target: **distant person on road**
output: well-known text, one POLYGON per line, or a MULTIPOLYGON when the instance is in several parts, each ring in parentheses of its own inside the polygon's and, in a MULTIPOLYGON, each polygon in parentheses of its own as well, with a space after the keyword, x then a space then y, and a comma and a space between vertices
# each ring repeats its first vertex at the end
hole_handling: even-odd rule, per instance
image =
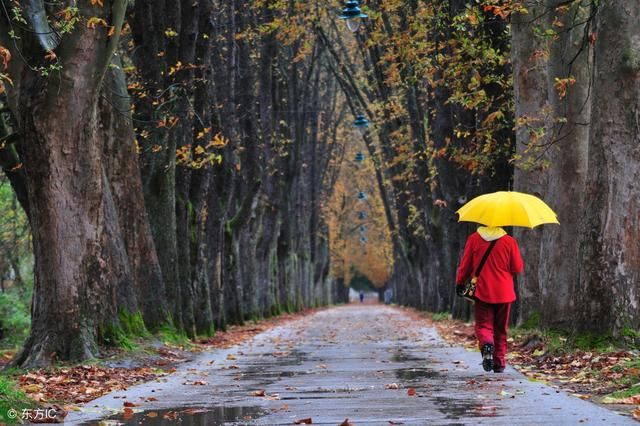
POLYGON ((461 262, 458 270, 456 282, 456 293, 461 296, 464 291, 464 284, 476 271, 492 241, 496 241, 486 260, 477 280, 475 296, 475 330, 483 360, 483 367, 485 371, 503 372, 506 366, 505 359, 507 348, 507 332, 511 305, 516 299, 513 276, 519 274, 523 271, 523 262, 517 242, 500 227, 479 227, 477 231, 468 237, 461 262))
POLYGON ((359 297, 360 303, 363 303, 364 299, 364 293, 361 291, 360 290, 359 297))
POLYGON ((384 293, 384 302, 387 306, 388 305, 391 303, 392 299, 393 291, 391 288, 387 288, 384 293))

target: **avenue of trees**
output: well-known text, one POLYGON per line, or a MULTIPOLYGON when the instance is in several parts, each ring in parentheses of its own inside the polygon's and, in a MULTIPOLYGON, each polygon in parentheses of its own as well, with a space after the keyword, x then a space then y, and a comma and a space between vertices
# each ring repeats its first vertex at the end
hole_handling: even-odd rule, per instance
POLYGON ((441 0, 366 0, 361 5, 368 17, 354 34, 337 18, 344 4, 340 1, 242 0, 0 0, 0 164, 31 229, 34 261, 31 332, 14 364, 33 367, 96 356, 100 342, 116 343, 123 336, 170 328, 191 337, 208 335, 230 323, 346 300, 349 278, 359 273, 378 286, 391 286, 399 303, 431 311, 468 315, 469 306, 455 297, 453 282, 463 243, 475 225, 457 223, 456 209, 478 194, 510 189, 537 194, 557 211, 561 225, 512 230, 521 246, 527 269, 517 285, 520 298, 515 315, 518 322, 537 318, 541 326, 620 335, 640 330, 640 147, 640 5, 634 0, 441 0), (356 114, 365 114, 371 125, 363 135, 352 132, 356 114), (366 221, 368 240, 363 244, 352 231, 366 221), (359 190, 369 194, 365 217, 360 216, 359 190), (352 162, 358 150, 367 157, 361 166, 352 162))

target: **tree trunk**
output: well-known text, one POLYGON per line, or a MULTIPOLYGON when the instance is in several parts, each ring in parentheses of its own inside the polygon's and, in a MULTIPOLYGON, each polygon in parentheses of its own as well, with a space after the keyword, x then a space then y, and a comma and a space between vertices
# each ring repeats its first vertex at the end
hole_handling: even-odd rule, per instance
POLYGON ((596 19, 597 35, 592 89, 593 93, 591 132, 589 142, 589 174, 586 186, 582 247, 580 251, 579 300, 582 316, 578 325, 580 329, 600 332, 613 331, 618 335, 625 327, 640 328, 640 293, 637 286, 640 281, 640 172, 640 58, 640 28, 636 19, 640 14, 640 3, 634 0, 619 1, 607 0, 600 3, 596 19))
POLYGON ((164 283, 145 208, 137 154, 135 146, 125 78, 119 59, 108 71, 105 99, 101 104, 101 122, 108 135, 104 151, 104 165, 114 199, 127 253, 138 302, 146 326, 153 332, 168 321, 168 310, 164 283))
POLYGON ((580 221, 575 219, 582 216, 587 167, 590 111, 590 54, 587 23, 591 10, 579 2, 568 8, 555 8, 564 1, 554 0, 548 2, 548 28, 560 28, 558 38, 551 42, 547 83, 550 103, 555 124, 550 131, 551 146, 546 154, 549 161, 548 178, 548 187, 544 192, 546 201, 558 214, 560 226, 544 225, 541 241, 538 275, 540 292, 540 319, 543 326, 569 329, 577 316, 574 296, 578 277, 579 264, 574 260, 578 257, 580 228, 580 221), (565 95, 556 89, 556 79, 575 78, 576 84, 569 84, 565 95))
MULTIPOLYGON (((96 339, 100 329, 117 326, 117 305, 134 313, 137 309, 132 279, 114 200, 103 164, 103 149, 108 137, 99 120, 98 100, 104 76, 116 46, 125 10, 125 1, 106 2, 101 11, 115 29, 115 34, 109 38, 106 31, 99 31, 80 25, 56 50, 62 67, 55 77, 45 78, 35 72, 18 66, 9 70, 16 86, 9 88, 12 108, 22 135, 30 143, 22 145, 20 155, 24 163, 34 247, 35 265, 31 332, 21 353, 12 362, 21 366, 47 366, 55 360, 85 359, 96 355, 96 339)), ((101 12, 88 5, 82 5, 79 12, 85 17, 101 12)), ((22 53, 28 57, 41 56, 40 47, 31 43, 32 51, 22 53)))
MULTIPOLYGON (((531 22, 532 18, 543 15, 544 7, 530 4, 527 14, 513 14, 512 19, 512 57, 516 112, 516 155, 520 157, 514 176, 514 190, 544 196, 549 176, 538 163, 538 158, 550 134, 548 120, 549 109, 546 77, 547 67, 542 44, 534 31, 534 25, 540 25, 538 21, 531 22)), ((524 273, 517 278, 516 291, 519 299, 513 316, 520 322, 540 313, 541 290, 538 275, 538 267, 540 260, 541 229, 532 230, 515 228, 514 235, 519 244, 525 264, 524 273)))

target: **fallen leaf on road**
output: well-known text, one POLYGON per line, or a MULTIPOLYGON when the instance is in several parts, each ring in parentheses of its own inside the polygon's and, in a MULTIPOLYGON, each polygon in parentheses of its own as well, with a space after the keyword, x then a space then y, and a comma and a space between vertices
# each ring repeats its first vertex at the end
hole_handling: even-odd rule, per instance
POLYGON ((274 412, 280 412, 278 411, 286 412, 290 411, 289 408, 288 404, 284 404, 280 407, 276 408, 271 408, 271 411, 274 412))
POLYGON ((130 408, 125 408, 123 414, 123 420, 131 420, 133 417, 134 413, 132 409, 130 408))
POLYGON ((295 419, 294 424, 298 425, 303 424, 313 424, 312 418, 304 418, 306 419, 302 419, 296 420, 295 419))
POLYGON ((404 425, 404 423, 402 422, 388 421, 389 424, 393 426, 394 425, 404 425))
POLYGON ((169 411, 163 415, 163 418, 167 420, 176 420, 178 416, 178 413, 175 411, 169 411))
POLYGON ((158 413, 156 412, 149 412, 146 416, 150 418, 156 418, 158 415, 158 413))
POLYGON ((640 408, 635 410, 632 413, 633 418, 640 420, 640 408))
POLYGON ((264 390, 258 390, 250 392, 250 396, 258 397, 262 397, 266 396, 266 391, 264 390))
POLYGON ((386 384, 385 387, 387 389, 399 389, 399 385, 396 383, 389 383, 391 384, 386 384))
POLYGON ((407 395, 410 396, 415 396, 416 394, 416 390, 413 388, 409 388, 407 392, 407 395))
POLYGON ((43 385, 41 384, 32 384, 30 385, 25 386, 21 389, 26 393, 36 393, 40 391, 43 387, 43 385))
POLYGON ((228 360, 236 360, 237 358, 236 356, 232 354, 228 354, 226 358, 228 360))
POLYGON ((353 424, 349 422, 349 419, 347 418, 338 426, 353 426, 353 424))
POLYGON ((203 386, 207 385, 207 382, 202 380, 192 381, 188 380, 182 383, 184 385, 199 386, 203 386))
POLYGON ((126 401, 124 401, 123 404, 124 407, 136 407, 140 405, 132 402, 126 401))
POLYGON ((326 369, 329 367, 325 364, 319 364, 319 365, 315 367, 322 369, 326 369))

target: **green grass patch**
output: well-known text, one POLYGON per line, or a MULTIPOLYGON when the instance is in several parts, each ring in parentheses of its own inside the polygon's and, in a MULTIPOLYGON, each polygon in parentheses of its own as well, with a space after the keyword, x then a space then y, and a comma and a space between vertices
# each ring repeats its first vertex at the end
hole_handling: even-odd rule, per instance
POLYGON ((533 330, 539 328, 540 320, 540 314, 536 312, 533 313, 518 327, 524 330, 533 330))
POLYGON ((585 333, 579 334, 572 337, 570 341, 571 346, 577 349, 588 351, 605 352, 615 350, 614 342, 612 336, 608 333, 603 334, 585 333))
POLYGON ((431 319, 436 322, 444 321, 447 320, 451 319, 451 314, 448 312, 442 312, 438 313, 432 313, 431 315, 431 319))
POLYGON ((540 330, 536 328, 528 328, 521 326, 509 329, 509 337, 513 338, 517 343, 519 345, 527 345, 532 344, 536 346, 541 343, 544 347, 543 353, 548 353, 557 355, 569 353, 572 349, 566 333, 559 330, 540 330))
POLYGON ((6 337, 0 341, 1 348, 14 348, 22 345, 28 334, 30 329, 30 313, 26 304, 16 292, 0 292, 0 321, 6 337))
POLYGON ((623 373, 622 378, 618 382, 623 385, 632 389, 635 388, 636 392, 635 394, 640 394, 640 357, 636 357, 631 360, 621 363, 612 367, 612 371, 619 373, 623 373))
POLYGON ((3 375, 4 376, 0 376, 0 423, 10 424, 10 425, 19 423, 17 419, 10 415, 10 410, 15 410, 19 419, 23 409, 33 408, 37 407, 34 401, 29 400, 25 394, 21 391, 15 383, 3 375))
POLYGON ((626 398, 634 396, 640 394, 640 383, 638 383, 625 390, 618 391, 608 395, 608 397, 615 398, 615 399, 626 398))
POLYGON ((543 330, 536 328, 530 328, 523 325, 509 329, 509 335, 519 342, 524 343, 530 342, 537 339, 544 343, 546 353, 557 355, 566 354, 576 350, 590 351, 600 353, 610 352, 620 348, 615 346, 615 341, 609 333, 602 334, 588 333, 584 333, 572 335, 562 330, 553 329, 543 330))
POLYGON ((161 326, 157 334, 160 339, 163 343, 167 345, 188 347, 193 345, 191 341, 185 333, 177 330, 175 326, 171 324, 166 324, 161 326))
POLYGON ((621 333, 622 338, 627 346, 632 349, 640 350, 640 331, 627 326, 628 327, 624 327, 621 333))
POLYGON ((114 324, 106 324, 101 327, 99 332, 101 342, 111 346, 118 347, 128 351, 134 351, 140 348, 139 341, 151 337, 144 324, 141 312, 131 313, 121 310, 118 315, 118 323, 114 324))
POLYGON ((146 328, 141 312, 131 313, 121 310, 119 316, 120 324, 123 330, 127 335, 132 337, 147 338, 151 337, 151 335, 146 328))
POLYGON ((101 342, 109 346, 117 347, 129 351, 137 350, 139 346, 125 330, 120 325, 107 324, 100 328, 100 338, 101 342))
POLYGON ((270 309, 270 313, 271 317, 274 317, 279 315, 283 312, 279 304, 273 304, 270 309))

